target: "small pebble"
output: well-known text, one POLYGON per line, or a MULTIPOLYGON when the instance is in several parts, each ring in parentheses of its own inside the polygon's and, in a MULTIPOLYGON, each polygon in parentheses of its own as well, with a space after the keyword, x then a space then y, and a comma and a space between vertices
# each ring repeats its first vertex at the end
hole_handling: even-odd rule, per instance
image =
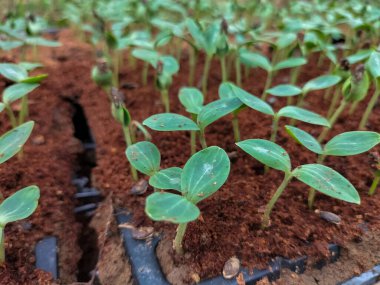
POLYGON ((316 211, 315 209, 315 213, 321 217, 323 219, 329 222, 336 224, 340 224, 341 222, 341 218, 337 215, 331 212, 325 211, 321 211, 317 209, 316 211))
POLYGON ((144 179, 140 179, 131 189, 131 194, 136 195, 140 195, 144 194, 147 190, 148 186, 148 182, 144 179))
POLYGON ((223 277, 226 279, 231 279, 235 277, 239 273, 240 269, 240 263, 239 259, 235 257, 231 257, 225 264, 223 270, 223 277))
POLYGON ((41 145, 45 144, 45 137, 42 135, 35 135, 37 136, 33 137, 32 142, 33 144, 37 145, 41 145))

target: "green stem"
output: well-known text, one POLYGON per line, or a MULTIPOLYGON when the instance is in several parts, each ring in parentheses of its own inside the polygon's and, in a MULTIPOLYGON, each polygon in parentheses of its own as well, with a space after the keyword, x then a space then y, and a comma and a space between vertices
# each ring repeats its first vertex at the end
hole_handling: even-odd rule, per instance
POLYGON ((269 226, 270 224, 270 215, 273 208, 278 199, 281 195, 285 189, 292 178, 292 174, 290 173, 286 173, 283 181, 276 191, 267 205, 265 210, 262 222, 262 228, 265 228, 269 226))
POLYGON ((195 48, 190 48, 189 51, 189 70, 190 68, 189 75, 189 85, 192 86, 194 85, 194 81, 195 71, 196 63, 197 59, 196 52, 195 48))
POLYGON ((266 100, 267 96, 266 90, 269 89, 272 82, 273 77, 273 73, 270 71, 269 70, 266 81, 261 98, 262 100, 266 100))
POLYGON ((329 132, 333 127, 335 123, 344 110, 346 106, 347 102, 343 99, 341 102, 340 106, 336 110, 332 116, 329 121, 330 123, 330 128, 324 128, 324 129, 318 138, 318 142, 322 142, 326 137, 329 132))
POLYGON ((143 70, 142 75, 142 82, 145 87, 147 84, 147 80, 149 67, 149 63, 148 62, 144 62, 143 70))
POLYGON ((0 265, 4 264, 5 262, 5 254, 4 237, 4 228, 2 227, 0 227, 0 265))
POLYGON ((273 118, 272 131, 270 139, 270 141, 275 142, 276 140, 278 130, 278 126, 279 116, 278 117, 276 113, 273 118))
MULTIPOLYGON (((130 131, 129 126, 123 126, 123 131, 125 140, 127 144, 127 147, 131 146, 133 143, 132 144, 132 139, 130 131)), ((130 164, 131 172, 133 180, 137 181, 138 179, 138 175, 136 169, 131 165, 130 164)))
POLYGON ((13 111, 9 105, 6 105, 6 110, 11 123, 12 128, 18 127, 17 126, 17 121, 13 111))
POLYGON ((224 56, 223 55, 220 59, 221 68, 222 76, 222 82, 226 82, 228 79, 226 65, 226 57, 224 56))
POLYGON ((207 86, 209 73, 212 56, 213 55, 206 55, 206 58, 203 72, 202 79, 202 91, 205 98, 207 97, 207 86))
POLYGON ((175 250, 177 254, 181 255, 183 254, 183 250, 182 243, 186 230, 187 226, 187 223, 182 223, 178 225, 175 238, 174 240, 174 244, 173 245, 175 250))
POLYGON ((336 108, 336 106, 340 97, 340 88, 337 86, 335 89, 333 97, 327 114, 327 118, 329 118, 331 117, 333 113, 336 108))
MULTIPOLYGON (((314 188, 310 188, 309 190, 308 199, 308 205, 309 209, 312 209, 314 204, 316 194, 316 190, 314 188)), ((323 155, 319 155, 317 160, 317 164, 322 164, 326 156, 326 155, 321 154, 323 155)))
POLYGON ((199 137, 201 145, 203 149, 207 148, 207 144, 206 142, 204 129, 202 129, 204 128, 200 129, 199 133, 199 137))
POLYGON ((239 127, 238 116, 237 112, 233 112, 233 116, 232 120, 233 130, 234 134, 235 142, 239 142, 240 140, 240 132, 239 127))
POLYGON ((287 106, 289 106, 293 104, 293 96, 288 96, 287 99, 287 106))
MULTIPOLYGON (((195 154, 196 152, 196 139, 197 133, 196 131, 192 131, 190 132, 191 138, 191 155, 195 154)), ((196 121, 196 119, 197 115, 195 114, 191 114, 192 119, 195 123, 196 121)))
POLYGON ((241 76, 241 65, 239 56, 237 56, 235 61, 235 65, 236 79, 237 86, 241 87, 242 83, 241 76))
POLYGON ((374 82, 375 86, 375 91, 369 102, 365 111, 360 122, 359 127, 360 130, 364 130, 368 121, 369 117, 370 116, 375 105, 379 98, 380 92, 379 84, 376 79, 374 82))
POLYGON ((352 103, 349 110, 349 115, 352 115, 355 111, 359 103, 359 101, 356 101, 352 103))
POLYGON ((297 67, 293 69, 292 69, 291 73, 291 77, 290 84, 295 85, 297 83, 298 77, 300 73, 301 67, 299 66, 297 67))
POLYGON ((368 193, 370 196, 374 194, 377 187, 380 181, 380 171, 377 171, 375 175, 375 177, 369 190, 369 193, 368 193))
POLYGON ((114 69, 113 74, 113 82, 115 87, 118 88, 119 86, 119 52, 115 50, 113 54, 113 65, 114 69))
POLYGON ((19 115, 19 124, 25 123, 24 122, 25 120, 28 116, 29 111, 28 108, 28 96, 26 95, 22 97, 21 102, 21 109, 19 115))
POLYGON ((161 99, 165 109, 165 112, 168 113, 170 112, 170 103, 169 99, 168 90, 166 89, 162 89, 161 92, 161 99))

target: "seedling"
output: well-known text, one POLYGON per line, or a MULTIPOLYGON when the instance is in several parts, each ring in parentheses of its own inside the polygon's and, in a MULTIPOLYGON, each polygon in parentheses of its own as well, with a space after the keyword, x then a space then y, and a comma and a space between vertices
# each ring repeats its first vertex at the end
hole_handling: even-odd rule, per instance
POLYGON ((370 196, 374 194, 378 185, 380 181, 380 155, 378 152, 374 152, 370 154, 372 155, 374 162, 373 166, 375 169, 375 176, 368 193, 370 196))
MULTIPOLYGON (((322 164, 326 156, 330 155, 335 156, 350 156, 359 154, 367 151, 374 147, 380 143, 380 134, 375 132, 361 131, 356 131, 341 133, 333 138, 322 147, 320 143, 312 136, 308 133, 298 128, 290 126, 285 126, 287 132, 299 143, 311 151, 319 155, 317 163, 322 164)), ((315 200, 315 190, 310 188, 308 200, 309 208, 312 208, 315 200)))
POLYGON ((267 96, 266 90, 269 89, 272 83, 274 73, 280 70, 284 69, 297 67, 306 64, 306 59, 302 57, 297 57, 286 59, 277 63, 271 63, 267 57, 259 53, 255 52, 245 51, 247 52, 241 53, 240 58, 241 62, 251 67, 258 67, 264 69, 267 73, 267 77, 266 81, 261 98, 261 99, 265 100, 267 96))
POLYGON ((135 49, 132 53, 135 57, 145 61, 151 64, 155 68, 157 73, 156 86, 160 90, 162 102, 165 108, 165 112, 170 112, 170 103, 168 91, 173 79, 172 80, 173 75, 179 71, 179 65, 177 61, 174 57, 170 56, 164 56, 155 51, 149 50, 139 49, 135 49))
MULTIPOLYGON (((274 111, 271 106, 261 99, 251 94, 231 83, 223 83, 219 89, 219 96, 223 98, 229 98, 231 99, 236 98, 240 100, 242 104, 264 114, 272 116, 273 118, 272 130, 270 140, 275 142, 277 136, 279 119, 282 117, 285 117, 301 121, 312 124, 317 125, 328 127, 330 126, 328 121, 323 117, 315 113, 299 107, 293 106, 287 106, 282 108, 277 112, 274 111)), ((234 128, 236 127, 239 123, 235 123, 234 128)), ((289 87, 286 92, 290 93, 289 87)), ((238 108, 235 112, 239 112, 238 108)), ((282 94, 286 93, 284 91, 282 94)))
MULTIPOLYGON (((335 111, 331 117, 330 116, 329 122, 332 128, 337 120, 345 109, 348 103, 354 104, 364 99, 367 94, 369 86, 369 76, 365 70, 363 65, 358 65, 355 70, 355 73, 348 78, 344 83, 342 88, 343 98, 339 106, 335 111)), ((331 129, 324 129, 318 138, 318 141, 321 142, 325 139, 331 129)))
POLYGON ((157 188, 177 190, 178 194, 166 192, 156 192, 148 196, 146 200, 145 212, 153 221, 166 221, 178 224, 177 232, 173 246, 178 255, 183 253, 182 242, 186 229, 188 223, 197 219, 200 214, 200 211, 196 204, 215 193, 226 181, 230 171, 230 162, 228 156, 224 150, 215 146, 208 147, 194 154, 187 162, 182 170, 176 167, 170 168, 163 170, 159 170, 160 158, 159 152, 153 144, 142 142, 127 149, 127 155, 130 162, 134 164, 137 169, 151 176, 149 182, 157 188))
MULTIPOLYGON (((18 191, 3 201, 3 196, 0 192, 0 265, 5 262, 4 239, 4 228, 6 224, 26 218, 32 214, 37 207, 39 195, 39 190, 37 186, 30 186, 18 191)), ((0 137, 0 164, 4 163, 20 151, 22 147, 30 135, 34 125, 34 122, 30 121, 19 126, 7 132, 0 137)))
POLYGON ((380 52, 378 51, 373 51, 370 56, 367 62, 366 63, 366 67, 370 74, 372 78, 373 84, 375 88, 375 91, 371 98, 363 115, 359 125, 359 129, 365 129, 366 125, 374 107, 379 98, 380 94, 380 88, 379 84, 380 76, 380 52))
POLYGON ((283 181, 276 191, 267 205, 263 216, 262 227, 265 228, 270 225, 270 214, 275 204, 293 177, 322 193, 331 197, 344 201, 357 204, 360 204, 360 198, 358 192, 350 182, 340 174, 334 170, 321 164, 308 164, 299 166, 292 170, 291 163, 288 153, 280 146, 270 141, 259 139, 251 139, 236 143, 240 148, 259 161, 267 166, 284 172, 285 176, 283 181))
POLYGON ((14 82, 14 84, 6 88, 3 92, 3 103, 9 117, 12 127, 14 128, 24 123, 25 120, 28 115, 28 103, 27 94, 31 92, 38 87, 40 82, 47 77, 47 74, 42 74, 35 76, 29 77, 27 70, 24 66, 8 63, 0 63, 0 74, 4 77, 14 82), (21 109, 17 118, 11 106, 13 102, 17 101, 17 100, 21 99, 21 109))
MULTIPOLYGON (((206 105, 199 111, 196 122, 182 115, 171 113, 167 113, 157 114, 150 117, 143 121, 143 124, 156 131, 199 131, 200 141, 202 148, 206 148, 207 146, 205 135, 205 128, 212 123, 224 116, 237 110, 242 104, 238 98, 228 98, 226 99, 220 99, 206 105)), ((192 146, 193 149, 196 146, 192 146)))

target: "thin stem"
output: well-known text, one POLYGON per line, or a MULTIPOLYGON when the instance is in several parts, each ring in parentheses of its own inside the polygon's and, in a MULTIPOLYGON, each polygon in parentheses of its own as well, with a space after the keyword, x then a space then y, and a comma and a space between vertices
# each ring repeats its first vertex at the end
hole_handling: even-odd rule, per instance
POLYGON ((355 111, 359 103, 359 101, 356 101, 352 103, 349 110, 349 115, 352 115, 355 111))
POLYGON ((293 96, 288 96, 287 99, 287 106, 289 106, 293 104, 293 96))
POLYGON ((266 90, 269 89, 272 82, 273 76, 273 72, 269 71, 267 77, 266 81, 261 98, 262 100, 266 100, 267 95, 266 90))
POLYGON ((302 107, 304 103, 304 100, 307 94, 307 92, 303 92, 298 96, 297 105, 298 107, 302 107))
POLYGON ((24 122, 25 120, 28 115, 29 112, 28 107, 28 96, 26 95, 22 97, 21 102, 21 109, 19 115, 19 124, 25 123, 24 122))
MULTIPOLYGON (((197 133, 196 131, 192 131, 190 132, 191 138, 191 155, 195 154, 196 150, 196 139, 197 133)), ((194 122, 196 122, 197 118, 197 115, 195 114, 191 114, 191 117, 194 122)))
POLYGON ((119 53, 116 49, 113 54, 113 65, 114 69, 113 74, 113 80, 114 86, 118 88, 119 84, 119 53))
POLYGON ((235 60, 235 64, 236 80, 237 86, 241 87, 242 83, 241 76, 241 65, 239 56, 237 56, 235 60))
POLYGON ((183 254, 183 250, 182 243, 186 230, 187 226, 187 223, 181 223, 183 224, 179 224, 177 228, 176 235, 175 237, 173 246, 177 254, 181 255, 183 254))
POLYGON ((206 58, 203 72, 202 79, 202 91, 205 98, 207 97, 207 88, 208 78, 210 67, 212 56, 213 55, 206 55, 206 58))
POLYGON ((226 82, 228 79, 227 73, 226 62, 226 57, 224 56, 223 55, 220 59, 221 66, 222 78, 222 82, 226 82))
POLYGON ((4 228, 2 227, 0 227, 0 265, 4 264, 5 262, 5 256, 4 239, 4 228))
POLYGON ((190 68, 189 75, 189 85, 191 86, 195 85, 194 84, 195 69, 196 65, 197 57, 195 48, 190 48, 189 51, 189 70, 190 68))
MULTIPOLYGON (((132 145, 132 139, 130 131, 129 126, 123 126, 123 129, 124 137, 128 147, 132 145)), ((137 181, 138 179, 138 175, 136 169, 131 165, 130 164, 131 172, 133 180, 137 181)))
POLYGON ((270 139, 270 141, 275 142, 276 140, 278 129, 279 116, 276 115, 278 114, 274 115, 273 120, 272 127, 272 131, 270 139))
POLYGON ((377 78, 374 82, 375 86, 375 91, 369 102, 365 111, 360 122, 359 127, 360 130, 364 130, 368 121, 369 117, 370 116, 375 105, 379 98, 380 92, 379 84, 377 80, 377 78))
POLYGON ((299 66, 297 67, 293 69, 292 69, 291 73, 291 77, 290 84, 295 85, 297 82, 300 71, 301 70, 301 66, 299 66))
POLYGON ((11 123, 12 127, 13 128, 17 127, 17 121, 13 111, 11 108, 11 106, 7 105, 6 106, 6 110, 11 123))
POLYGON ((331 117, 333 113, 336 108, 336 106, 340 97, 340 88, 338 87, 336 87, 334 93, 327 115, 327 118, 329 118, 331 117))
POLYGON ((202 129, 204 128, 200 129, 199 133, 199 137, 201 145, 203 149, 207 148, 207 144, 206 142, 204 129, 202 129))
POLYGON ((144 62, 143 70, 142 75, 142 82, 145 87, 147 84, 147 80, 149 67, 149 63, 148 62, 144 62))
POLYGON ((368 193, 370 196, 374 194, 377 187, 380 181, 380 171, 377 171, 375 175, 375 177, 369 190, 369 193, 368 193))
POLYGON ((165 112, 168 113, 170 112, 170 103, 169 99, 168 90, 166 89, 162 89, 161 92, 161 99, 165 109, 165 112))
POLYGON ((290 173, 286 173, 283 181, 276 191, 267 205, 265 210, 262 222, 262 226, 260 227, 264 228, 268 227, 270 224, 270 215, 273 208, 278 199, 281 195, 285 189, 292 178, 292 174, 290 173))
POLYGON ((233 130, 234 134, 235 142, 239 142, 240 140, 240 134, 238 118, 238 114, 235 112, 233 112, 233 116, 232 120, 233 130))
POLYGON ((332 116, 329 121, 330 123, 330 128, 324 128, 324 129, 318 138, 318 142, 322 142, 326 137, 329 132, 333 127, 335 123, 344 110, 346 106, 347 102, 343 99, 341 102, 340 106, 336 110, 332 116))

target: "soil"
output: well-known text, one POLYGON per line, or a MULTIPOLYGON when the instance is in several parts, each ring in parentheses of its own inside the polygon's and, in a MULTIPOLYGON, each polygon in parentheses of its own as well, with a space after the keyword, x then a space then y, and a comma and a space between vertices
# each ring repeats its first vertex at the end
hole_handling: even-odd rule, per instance
MULTIPOLYGON (((39 205, 36 211, 30 218, 9 224, 5 227, 5 241, 6 263, 4 267, 0 268, 0 284, 53 284, 51 276, 41 270, 35 269, 34 248, 36 243, 46 235, 56 236, 59 241, 59 269, 61 282, 67 284, 76 280, 76 265, 81 255, 81 251, 77 243, 77 237, 81 227, 76 222, 73 214, 74 204, 73 195, 76 191, 71 182, 77 154, 81 149, 80 142, 73 137, 72 114, 72 106, 60 96, 62 92, 75 92, 67 85, 71 82, 63 81, 60 61, 51 57, 52 53, 41 50, 43 66, 38 72, 50 74, 40 87, 30 94, 30 119, 35 121, 34 129, 30 138, 24 148, 22 159, 14 157, 0 166, 0 191, 7 197, 17 190, 32 184, 38 185, 41 191, 39 205)), ((10 128, 9 121, 4 111, 1 115, 0 132, 3 133, 10 128)), ((0 85, 1 92, 9 82, 1 78, 0 85)), ((15 57, 1 60, 4 61, 12 61, 15 57)))
MULTIPOLYGON (((25 157, 30 165, 24 170, 21 162, 14 158, 0 172, 0 184, 6 196, 23 186, 35 183, 41 187, 41 205, 35 214, 26 222, 32 223, 32 231, 26 232, 22 226, 25 221, 6 226, 6 249, 8 256, 8 267, 2 274, 11 281, 3 284, 36 284, 42 273, 33 269, 32 252, 35 242, 45 234, 58 235, 60 243, 60 260, 62 283, 66 284, 75 281, 75 271, 80 252, 76 239, 79 229, 72 214, 73 204, 72 196, 75 190, 70 183, 77 143, 73 138, 73 130, 70 121, 70 101, 79 102, 83 107, 97 145, 96 152, 97 164, 92 173, 92 185, 102 191, 105 197, 112 192, 113 207, 123 207, 133 212, 135 226, 153 226, 164 238, 157 254, 169 262, 160 264, 169 277, 177 267, 185 268, 185 273, 172 284, 192 284, 195 276, 207 278, 221 274, 224 263, 235 254, 246 268, 262 268, 277 255, 292 258, 308 254, 310 262, 328 256, 327 243, 336 243, 346 248, 353 240, 361 240, 364 227, 372 231, 379 228, 380 192, 372 197, 366 195, 373 176, 368 153, 351 157, 326 158, 326 163, 348 178, 358 190, 362 199, 361 207, 338 201, 323 195, 318 195, 315 206, 319 209, 336 213, 342 217, 342 223, 338 225, 327 223, 307 208, 307 187, 298 181, 292 181, 272 211, 272 226, 266 230, 260 230, 262 210, 282 180, 283 174, 275 169, 264 174, 263 165, 238 149, 234 143, 231 121, 229 115, 207 127, 206 136, 209 145, 217 145, 229 152, 236 152, 236 157, 232 161, 230 177, 225 185, 213 196, 198 204, 203 218, 189 224, 184 241, 185 256, 181 258, 175 256, 170 246, 175 234, 175 225, 168 223, 155 223, 149 220, 144 212, 145 197, 151 193, 151 188, 142 196, 134 196, 129 191, 134 183, 131 179, 129 165, 125 156, 125 143, 120 125, 112 118, 107 95, 91 81, 90 72, 95 60, 95 52, 90 45, 78 41, 70 31, 64 30, 57 36, 64 46, 41 53, 49 79, 30 97, 36 101, 31 106, 31 118, 38 122, 32 136, 43 135, 47 142, 43 145, 33 145, 31 139, 25 148, 25 157), (26 274, 19 274, 25 269, 26 274)), ((147 87, 141 84, 141 63, 124 58, 120 75, 126 104, 134 120, 141 121, 154 114, 163 112, 159 93, 154 87, 154 72, 150 68, 147 87)), ((151 131, 153 141, 161 151, 163 168, 174 166, 182 167, 190 155, 189 132, 162 133, 151 131)), ((270 118, 255 111, 247 109, 238 114, 242 139, 255 138, 269 139, 271 122, 270 118)), ((122 258, 120 241, 110 225, 111 236, 108 250, 111 254, 99 262, 100 276, 110 284, 118 284, 116 276, 121 264, 127 265, 127 261, 122 258), (118 260, 114 271, 107 273, 111 267, 102 268, 107 260, 118 260)), ((316 156, 296 143, 288 136, 283 127, 289 121, 282 118, 277 142, 289 152, 293 166, 316 162, 316 156)), ((182 52, 181 71, 174 79, 170 91, 172 112, 187 115, 176 97, 180 88, 187 85, 188 67, 187 54, 182 52)), ((330 133, 330 137, 345 131, 356 130, 362 113, 369 99, 365 99, 352 116, 345 112, 330 133)), ((255 69, 243 80, 243 89, 260 96, 265 80, 265 73, 255 69)), ((330 101, 323 101, 323 92, 314 92, 307 95, 305 107, 325 116, 330 101)), ((221 81, 219 62, 214 61, 211 69, 207 102, 218 99, 218 87, 221 81)), ((328 68, 327 61, 318 68, 316 55, 302 71, 299 80, 299 84, 324 73, 328 68)), ((380 106, 377 105, 370 119, 368 129, 380 132, 380 106)), ((323 128, 297 123, 299 127, 317 136, 323 128)), ((270 101, 276 111, 286 104, 285 100, 270 97, 270 101)), ((273 85, 289 81, 289 74, 280 72, 273 85)), ((197 79, 199 83, 203 67, 200 59, 197 68, 197 79)), ((101 236, 103 221, 94 227, 101 236)), ((125 276, 124 283, 129 279, 127 272, 125 276)), ((9 126, 2 124, 2 131, 9 126)), ((357 273, 353 267, 351 275, 357 273)))

